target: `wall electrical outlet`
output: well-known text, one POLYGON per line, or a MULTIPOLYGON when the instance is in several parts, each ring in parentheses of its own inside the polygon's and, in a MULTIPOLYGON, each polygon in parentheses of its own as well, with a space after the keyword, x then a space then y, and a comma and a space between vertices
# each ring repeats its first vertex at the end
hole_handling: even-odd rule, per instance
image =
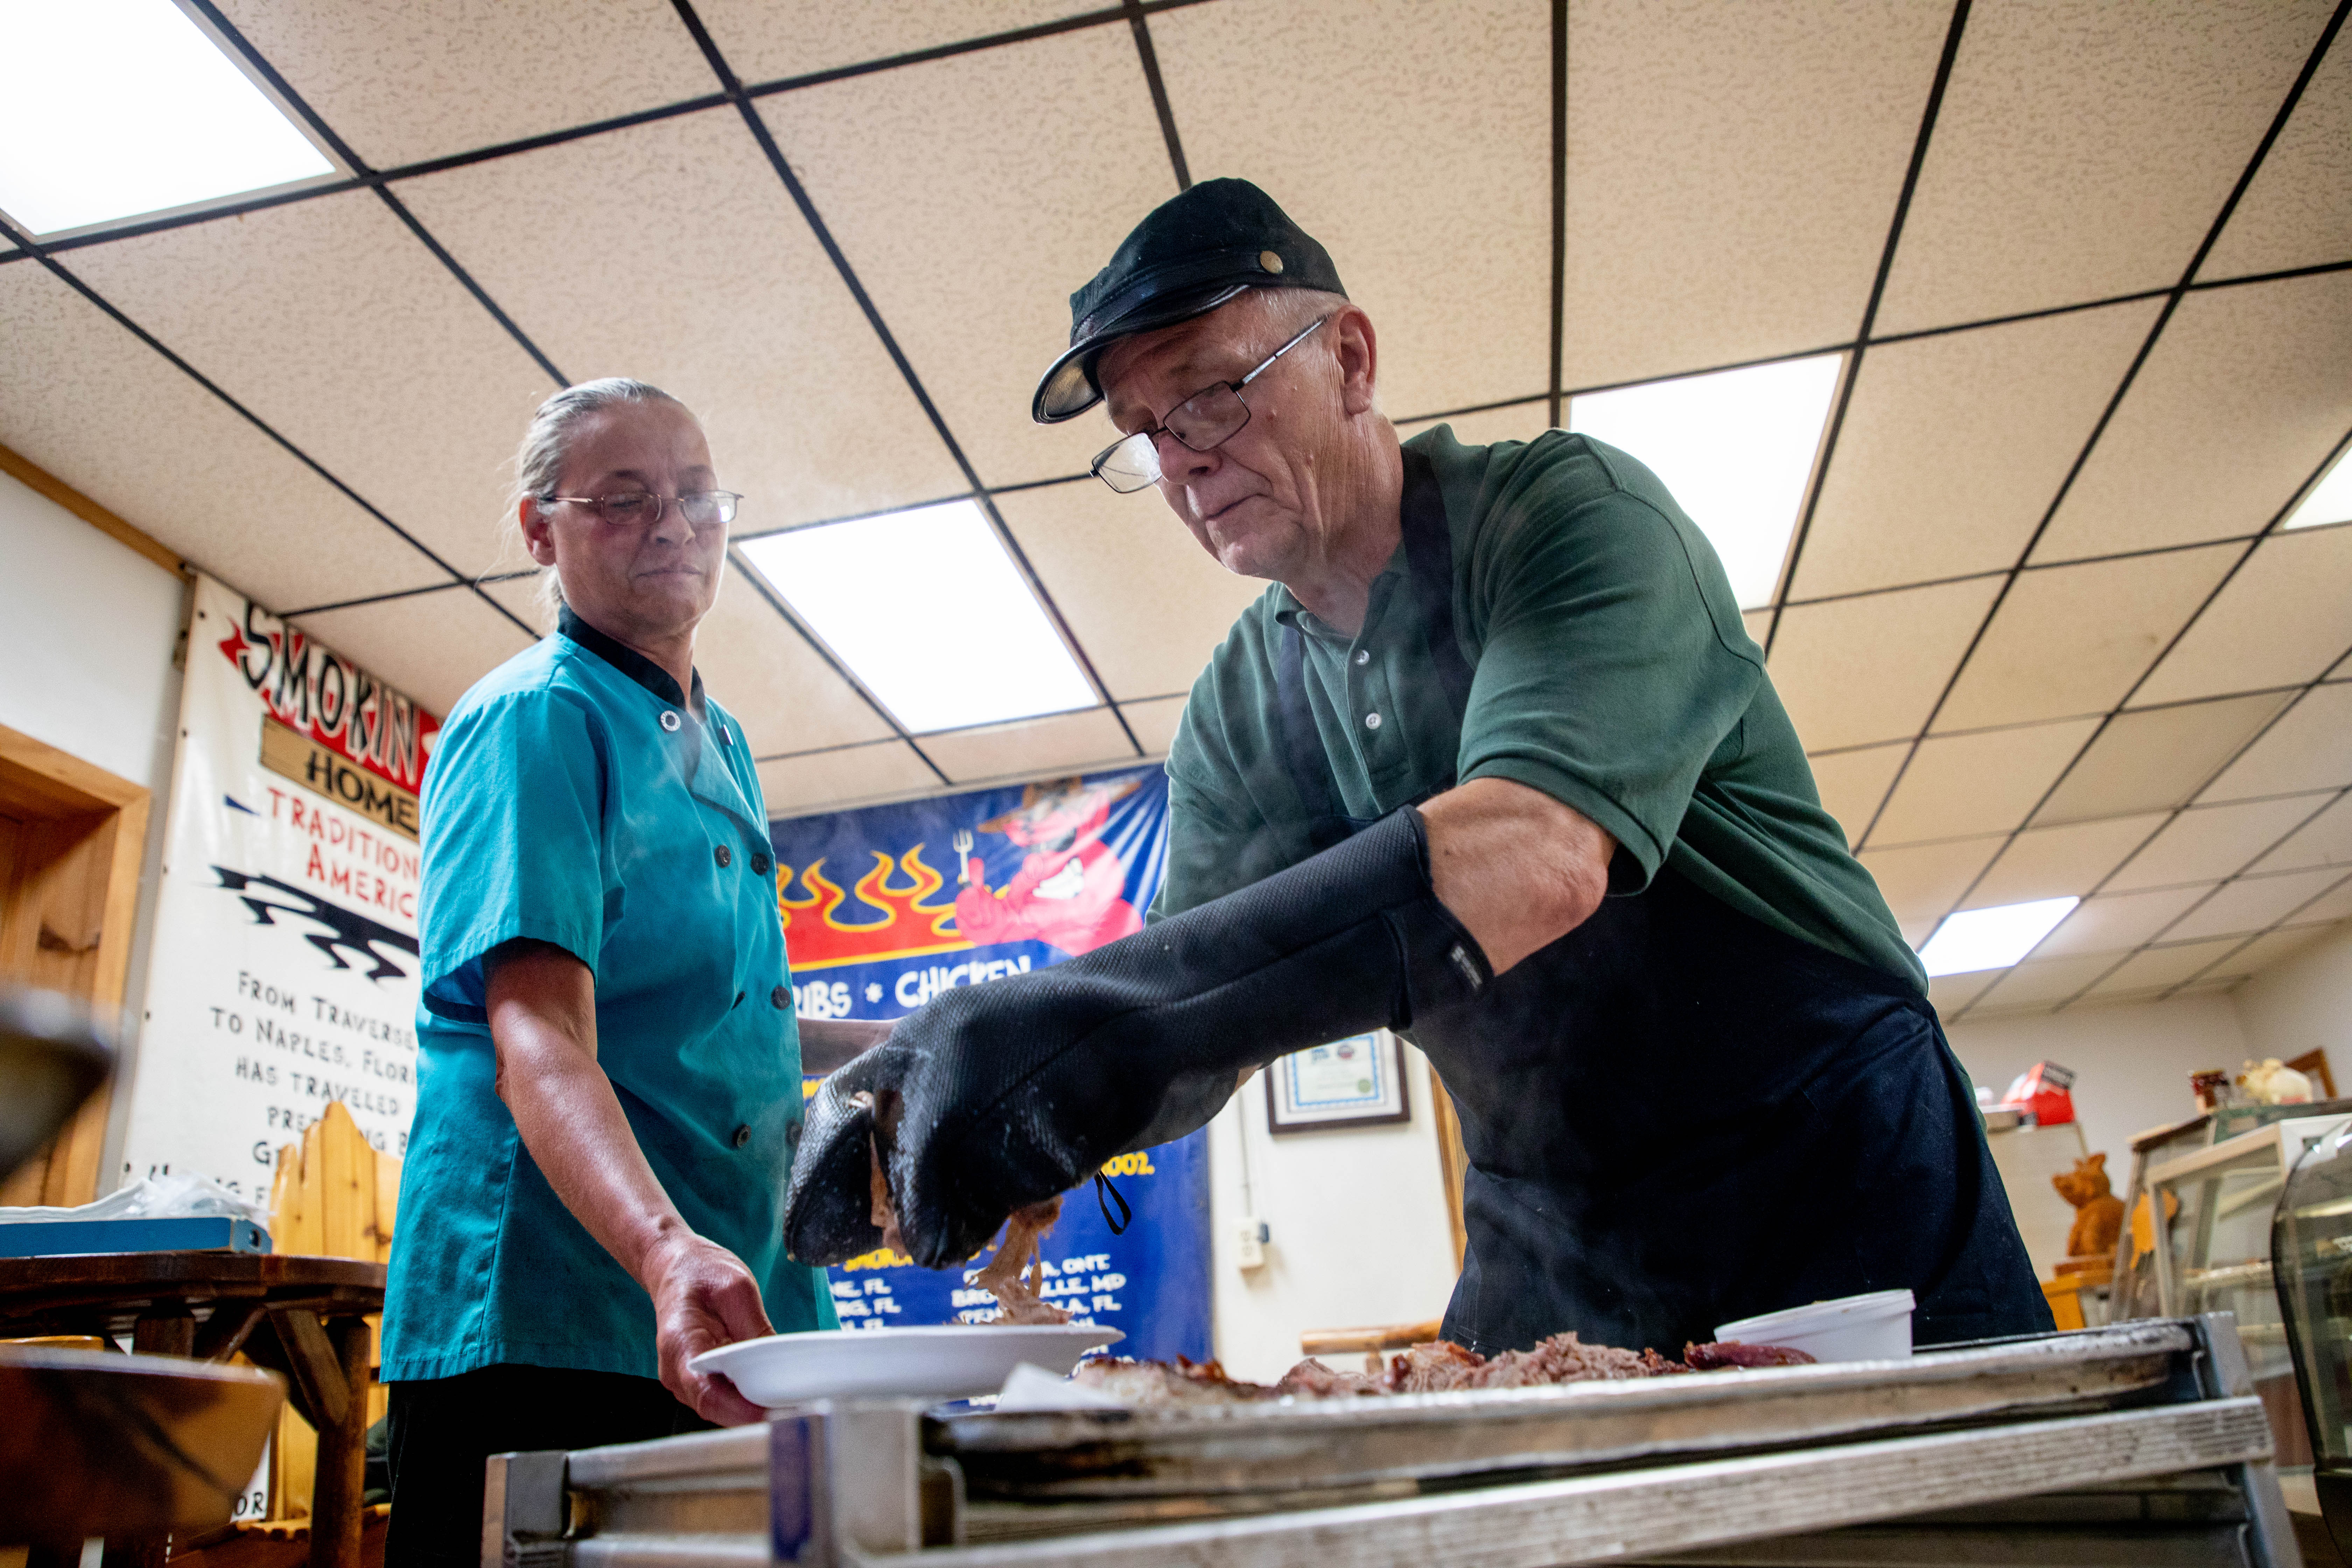
POLYGON ((1270 1227, 1265 1222, 1253 1217, 1241 1220, 1236 1232, 1236 1261, 1239 1268, 1245 1271, 1263 1267, 1265 1261, 1265 1246, 1270 1239, 1270 1227))

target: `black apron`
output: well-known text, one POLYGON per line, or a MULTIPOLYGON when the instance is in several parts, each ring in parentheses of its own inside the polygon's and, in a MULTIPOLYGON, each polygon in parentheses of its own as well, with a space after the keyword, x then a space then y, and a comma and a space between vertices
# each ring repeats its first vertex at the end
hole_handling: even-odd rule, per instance
MULTIPOLYGON (((1927 1001, 1898 979, 1764 925, 1706 893, 1667 864, 1640 895, 1608 898, 1587 921, 1494 980, 1474 1002, 1419 1016, 1409 1035, 1436 1066, 1459 1113, 1469 1165, 1465 1199, 1467 1255, 1444 1324, 1446 1338, 1487 1354, 1572 1329, 1591 1342, 1677 1352, 1731 1320, 1865 1291, 1908 1287, 1917 1297, 1915 1340, 1929 1343, 2052 1330, 2053 1324, 1985 1142, 1972 1092, 1927 1001)), ((1473 676, 1453 630, 1451 537, 1433 469, 1407 449, 1402 514, 1403 543, 1437 680, 1460 720, 1473 676)), ((1276 648, 1278 715, 1286 757, 1319 850, 1370 824, 1342 814, 1307 694, 1303 634, 1294 622, 1276 648)))

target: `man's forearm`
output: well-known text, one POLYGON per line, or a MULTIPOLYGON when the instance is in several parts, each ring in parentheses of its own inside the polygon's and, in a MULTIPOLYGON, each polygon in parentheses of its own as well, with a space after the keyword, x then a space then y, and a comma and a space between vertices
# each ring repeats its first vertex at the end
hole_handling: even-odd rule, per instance
POLYGON ((1427 833, 1433 890, 1441 902, 1478 942, 1497 975, 1585 921, 1605 898, 1615 839, 1583 815, 1538 790, 1504 779, 1476 779, 1434 797, 1420 808, 1427 833))

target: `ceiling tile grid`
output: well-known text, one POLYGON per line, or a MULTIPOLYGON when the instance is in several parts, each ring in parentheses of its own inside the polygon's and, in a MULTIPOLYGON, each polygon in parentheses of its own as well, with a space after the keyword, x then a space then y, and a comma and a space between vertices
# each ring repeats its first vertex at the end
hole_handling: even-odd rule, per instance
POLYGON ((1844 343, 1859 330, 1948 24, 1948 5, 1815 0, 1798 5, 1717 5, 1699 0, 1570 0, 1563 367, 1568 387, 1610 384, 1844 343))
POLYGON ((758 110, 960 443, 987 483, 1006 484, 1078 473, 1110 436, 1098 416, 1067 427, 1034 426, 1029 405, 1036 379, 1068 340, 1067 296, 1103 266, 1129 227, 1178 188, 1129 31, 1097 27, 761 99, 758 110))
POLYGON ((1958 735, 1931 737, 1921 742, 1865 841, 1871 847, 2017 830, 2098 726, 2095 719, 1958 735))
MULTIPOLYGON (((373 194, 358 190, 71 252, 67 268, 462 574, 498 570, 504 483, 499 475, 536 406, 554 389, 537 365, 373 194)), ((323 599, 391 591, 403 584, 352 581, 323 599)))
POLYGON ((1900 331, 1979 320, 2173 285, 2184 272, 2301 70, 2332 8, 2323 0, 2145 0, 2123 7, 2097 0, 1996 0, 1973 5, 1881 308, 1880 331, 1900 331))
POLYGON ((2343 373, 2352 357, 2352 271, 2191 292, 2168 322, 2033 552, 2035 561, 2058 561, 2257 533, 2283 511, 2352 426, 2352 379, 2343 373))
MULTIPOLYGON (((1365 308, 1380 330, 1378 388, 1383 407, 1403 417, 1495 402, 1547 390, 1551 213, 1549 9, 1541 0, 1452 0, 1436 24, 1422 0, 1354 0, 1340 26, 1330 9, 1277 0, 1223 0, 1155 15, 1150 29, 1192 178, 1242 175, 1257 183, 1329 251, 1351 299, 1365 308), (1410 220, 1399 205, 1400 178, 1411 180, 1410 220)), ((1106 244, 1064 286, 1073 289, 1109 255, 1106 244)), ((1118 233, 1142 215, 1139 205, 1119 215, 1118 233)))
MULTIPOLYGON (((2352 642, 2352 525, 2277 533, 2264 540, 2136 694, 2140 702, 2173 701, 2230 691, 2315 682, 2352 642)), ((2345 363, 2352 366, 2352 343, 2345 363)))
POLYGON ((1825 475, 1790 595, 1799 600, 2011 568, 2017 563, 2154 321, 2158 305, 2147 300, 1874 346, 1862 357, 1833 460, 1825 475))
POLYGON ((569 377, 634 376, 661 386, 701 416, 724 483, 746 494, 737 534, 932 500, 967 489, 950 455, 734 109, 722 107, 401 183, 402 198, 569 377))
POLYGON ((2272 800, 2189 808, 2161 830, 2111 878, 2107 886, 2117 890, 2172 886, 2233 876, 2279 844, 2328 804, 2330 795, 2298 795, 2272 800))
POLYGON ((2252 275, 2339 261, 2352 255, 2352 43, 2340 31, 2204 265, 2200 276, 2210 279, 2252 275))
POLYGON ((359 664, 387 678, 434 713, 446 714, 479 677, 530 646, 532 638, 476 595, 459 589, 299 616, 295 623, 359 664))
POLYGON ((937 791, 942 787, 941 777, 908 742, 896 740, 760 762, 756 770, 771 817, 783 817, 937 791))
POLYGON ((2034 816, 2036 826, 2052 826, 2182 805, 2287 704, 2292 694, 2270 693, 2127 711, 2113 717, 2034 816))
POLYGON ((1783 614, 1772 644, 1769 667, 1774 684, 1808 750, 1828 750, 1914 736, 1924 728, 1996 596, 1998 582, 1977 580, 1793 606, 1783 614))
POLYGON ((654 108, 711 92, 717 84, 667 0, 572 0, 560 7, 499 4, 496 0, 219 0, 222 13, 361 158, 378 170, 489 146, 654 108))
POLYGON ((365 592, 416 588, 449 580, 448 574, 37 263, 0 267, 0 441, 137 525, 182 556, 278 611, 337 597, 332 584, 365 592))
POLYGON ((2211 803, 2299 793, 2334 786, 2352 785, 2352 685, 2322 685, 2306 691, 2200 794, 2200 802, 2211 803))
POLYGON ((1138 759, 1113 710, 1107 707, 924 737, 921 743, 925 752, 955 784, 962 786, 1046 770, 1093 765, 1125 765, 1138 759))
POLYGON ((908 54, 1052 22, 1104 7, 1083 0, 859 0, 855 5, 814 0, 697 0, 696 10, 737 76, 749 83, 773 81, 908 54))

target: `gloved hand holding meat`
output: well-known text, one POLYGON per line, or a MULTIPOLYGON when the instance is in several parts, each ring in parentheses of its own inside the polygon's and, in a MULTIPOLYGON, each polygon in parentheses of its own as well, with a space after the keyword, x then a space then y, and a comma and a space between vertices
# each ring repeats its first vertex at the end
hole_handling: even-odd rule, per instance
POLYGON ((905 1251, 925 1268, 952 1268, 979 1253, 1010 1215, 1079 1185, 1115 1154, 1171 1141, 1205 1124, 1232 1093, 1237 1073, 1301 1048, 1376 1027, 1406 1027, 1418 1011, 1468 999, 1491 978, 1484 952, 1432 891, 1425 830, 1418 812, 1407 806, 1349 840, 1234 893, 1048 969, 947 993, 897 1025, 889 1039, 834 1073, 812 1100, 782 1222, 787 1250, 797 1261, 831 1264, 885 1245, 877 1213, 895 1216, 905 1251))

